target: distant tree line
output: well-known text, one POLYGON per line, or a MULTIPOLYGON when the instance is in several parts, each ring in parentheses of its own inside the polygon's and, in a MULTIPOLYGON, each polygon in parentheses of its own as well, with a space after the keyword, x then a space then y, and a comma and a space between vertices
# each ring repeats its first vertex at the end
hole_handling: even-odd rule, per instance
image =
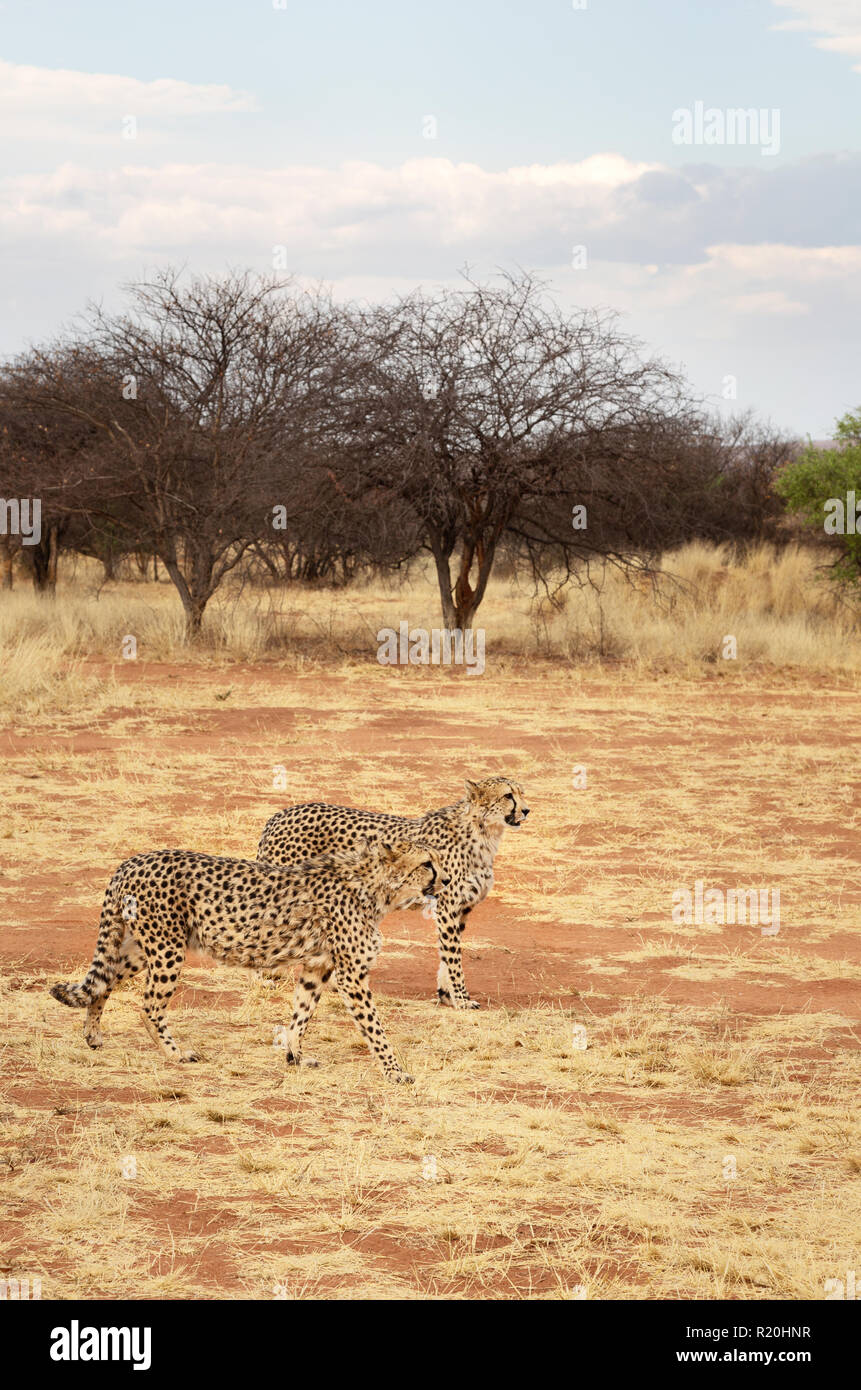
MULTIPOLYGON (((42 499, 41 535, 26 552, 37 590, 52 593, 62 550, 94 556, 110 578, 120 557, 133 557, 143 576, 162 568, 180 594, 190 636, 199 632, 207 604, 231 570, 264 582, 320 581, 342 585, 363 569, 396 570, 423 553, 433 558, 445 627, 470 626, 501 555, 541 586, 559 585, 592 560, 648 570, 663 550, 694 538, 741 541, 773 537, 783 504, 774 487, 775 476, 796 453, 794 441, 748 415, 724 422, 704 410, 679 372, 645 352, 608 311, 563 312, 529 274, 505 275, 489 286, 465 278, 462 287, 369 307, 335 305, 325 292, 301 290, 294 281, 240 275, 194 278, 167 271, 128 288, 128 307, 118 314, 91 307, 75 333, 28 351, 0 368, 0 497, 42 499)), ((11 584, 11 554, 19 540, 0 533, 0 577, 11 584)))

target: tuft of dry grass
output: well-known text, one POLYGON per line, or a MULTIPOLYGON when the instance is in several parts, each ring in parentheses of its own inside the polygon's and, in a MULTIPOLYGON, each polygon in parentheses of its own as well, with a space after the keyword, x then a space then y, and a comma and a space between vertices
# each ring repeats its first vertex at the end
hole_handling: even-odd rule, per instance
POLYGON ((749 1081, 755 1076, 757 1067, 756 1055, 736 1046, 725 1048, 706 1047, 702 1045, 696 1048, 686 1048, 680 1056, 693 1078, 703 1084, 730 1087, 740 1086, 749 1081))

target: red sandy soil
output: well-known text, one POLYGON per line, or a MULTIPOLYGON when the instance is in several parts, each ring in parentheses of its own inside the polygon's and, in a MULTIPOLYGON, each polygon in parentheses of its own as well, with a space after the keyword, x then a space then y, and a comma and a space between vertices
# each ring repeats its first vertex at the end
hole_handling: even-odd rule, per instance
MULTIPOLYGON (((781 972, 725 978, 690 980, 667 973, 683 963, 674 955, 624 963, 624 974, 591 976, 583 961, 598 956, 611 965, 619 954, 638 949, 649 934, 649 913, 629 926, 576 921, 535 924, 506 904, 507 865, 512 854, 528 866, 528 838, 540 834, 542 808, 533 802, 533 814, 524 830, 505 832, 494 892, 471 916, 466 937, 494 942, 496 949, 467 952, 468 987, 483 1007, 524 1006, 550 1000, 565 1009, 594 981, 600 996, 588 1005, 598 1015, 614 1013, 624 1000, 658 995, 675 1004, 708 1008, 721 1003, 739 1020, 807 1012, 833 1012, 855 1025, 831 1031, 825 1044, 790 1049, 794 1077, 802 1080, 809 1064, 861 1043, 861 987, 853 979, 799 980, 781 972)), ((112 672, 127 683, 181 680, 189 691, 233 688, 232 707, 196 709, 192 712, 161 712, 157 742, 146 743, 139 709, 115 707, 106 718, 70 720, 49 736, 50 748, 69 753, 68 782, 76 781, 76 758, 95 751, 114 751, 132 737, 140 762, 168 757, 172 749, 216 750, 223 740, 236 738, 288 750, 295 739, 297 714, 314 720, 310 737, 344 715, 320 707, 317 696, 337 678, 302 678, 303 711, 243 705, 243 684, 269 679, 280 684, 296 678, 261 667, 197 668, 144 665, 117 668, 91 662, 94 673, 112 672), (111 729, 117 719, 140 722, 139 732, 127 723, 120 740, 111 729)), ((24 883, 32 926, 25 931, 0 924, 0 969, 18 963, 10 983, 22 989, 41 989, 91 956, 106 872, 94 868, 79 875, 92 889, 92 907, 67 906, 62 874, 35 874, 24 883)), ((411 754, 444 750, 440 773, 450 772, 453 787, 470 760, 472 737, 457 710, 446 710, 446 684, 437 687, 433 713, 402 715, 388 700, 376 716, 339 737, 341 756, 319 789, 320 799, 349 804, 351 757, 373 757, 408 768, 411 754)), ((600 872, 631 873, 636 864, 636 792, 640 770, 676 744, 674 735, 630 737, 625 747, 613 725, 619 707, 609 700, 605 711, 592 707, 593 739, 577 737, 576 762, 593 763, 612 745, 614 788, 632 793, 632 824, 613 826, 619 849, 614 856, 602 845, 600 872)), ((410 956, 382 954, 374 974, 375 993, 431 1002, 437 965, 432 925, 416 913, 401 913, 385 921, 382 933, 415 943, 410 956)), ((685 705, 704 708, 698 749, 716 756, 732 737, 750 737, 752 723, 769 723, 768 694, 709 681, 733 707, 709 722, 710 693, 688 694, 685 705)), ((193 1191, 175 1191, 158 1202, 147 1198, 147 1218, 155 1228, 184 1233, 230 1227, 242 1215, 193 1191)), ((786 950, 835 960, 859 958, 857 936, 847 931, 812 944, 795 932, 775 938, 747 937, 749 961, 775 960, 786 950)), ((434 1246, 405 1248, 379 1229, 372 1234, 343 1232, 339 1240, 355 1245, 387 1271, 430 1264, 449 1253, 434 1246)), ((46 1114, 52 1134, 74 1121, 74 1108, 98 1097, 84 1086, 61 1098, 49 1087, 11 1087, 7 1098, 46 1114)), ((539 765, 546 754, 546 732, 518 728, 514 720, 483 740, 481 764, 514 745, 539 765)), ((858 846, 844 824, 812 824, 788 805, 782 809, 778 834, 829 834, 836 853, 855 854, 858 846)), ((681 1100, 656 1094, 633 1103, 616 1093, 603 1097, 621 1117, 635 1103, 638 1115, 697 1121, 681 1100)), ((820 689, 825 719, 831 704, 847 720, 846 693, 813 678, 797 691, 793 681, 780 682, 780 702, 808 709, 814 688, 820 689)), ((249 857, 261 826, 259 792, 238 787, 218 797, 248 829, 249 857)), ((32 747, 32 734, 0 734, 0 756, 14 766, 32 747)), ((584 883, 593 872, 589 833, 577 837, 571 863, 582 863, 584 883)), ((717 1097, 711 1114, 743 1119, 742 1102, 730 1095, 717 1097)), ((739 947, 739 929, 731 926, 708 938, 708 947, 739 947)), ((219 1285, 219 1261, 214 1250, 197 1271, 202 1281, 219 1285)), ((169 818, 194 802, 176 792, 161 827, 169 844, 169 818)), ((260 1122, 270 1134, 278 1134, 277 1118, 263 1106, 260 1122)), ((792 745, 792 729, 768 727, 769 736, 792 745)), ((757 792, 773 817, 774 809, 767 786, 757 792)), ((193 987, 182 985, 176 1002, 193 998, 193 987)), ((227 990, 220 1002, 228 1010, 239 998, 227 990)), ((112 1090, 112 1105, 135 1096, 112 1090)), ((272 1248, 291 1252, 289 1235, 272 1248)), ((321 1249, 333 1249, 332 1237, 321 1237, 321 1249)), ((74 826, 65 823, 62 834, 74 838, 74 826)), ((519 1087, 516 1095, 527 1100, 529 1088, 519 1087)))
MULTIPOLYGON (((140 763, 168 758, 172 750, 217 751, 223 741, 236 739, 288 750, 296 738, 296 718, 314 718, 310 740, 343 713, 319 707, 320 692, 338 685, 338 677, 302 678, 303 710, 242 704, 242 684, 269 680, 280 687, 292 677, 260 666, 234 666, 218 670, 162 664, 114 665, 90 662, 94 674, 115 674, 132 684, 180 680, 189 691, 232 689, 235 708, 200 709, 185 711, 161 711, 157 739, 146 739, 126 721, 144 721, 138 708, 117 706, 101 719, 66 720, 66 732, 50 733, 49 748, 69 753, 68 781, 76 782, 75 759, 89 753, 114 751, 131 739, 140 763), (112 729, 118 720, 125 721, 122 739, 112 729)), ((600 956, 611 963, 615 954, 636 949, 652 921, 666 921, 662 913, 644 914, 628 929, 579 921, 533 924, 505 905, 506 864, 512 852, 528 864, 528 845, 512 846, 515 834, 525 839, 540 832, 541 806, 522 830, 506 832, 497 862, 495 893, 471 915, 467 936, 492 941, 506 951, 469 952, 470 992, 484 1003, 522 1005, 574 996, 590 982, 580 960, 600 956)), ((796 982, 778 973, 763 991, 760 977, 699 981, 667 977, 666 970, 682 963, 669 957, 626 963, 624 976, 600 976, 601 1009, 615 1010, 615 996, 660 993, 668 1000, 701 1005, 724 999, 737 1012, 763 1016, 802 1009, 833 1010, 861 1021, 861 986, 839 979, 796 982)), ((456 788, 459 768, 468 766, 473 738, 458 712, 445 710, 446 682, 434 690, 433 714, 400 713, 388 702, 375 718, 340 736, 338 769, 320 786, 319 799, 351 805, 351 755, 407 764, 410 754, 443 749, 456 788)), ((29 910, 39 930, 11 931, 0 922, 0 962, 26 959, 29 969, 55 972, 60 964, 79 962, 91 954, 106 875, 101 868, 79 875, 92 885, 92 910, 68 906, 64 899, 62 874, 40 874, 25 882, 29 910)), ((614 749, 613 790, 631 792, 632 823, 613 825, 619 853, 601 850, 601 873, 629 874, 636 863, 631 847, 643 830, 636 822, 638 778, 678 742, 673 733, 621 739, 615 724, 620 707, 608 703, 606 709, 592 707, 593 740, 577 739, 577 762, 594 763, 614 749)), ((383 932, 413 941, 417 949, 409 959, 379 960, 375 974, 379 992, 424 999, 434 992, 435 958, 432 926, 415 913, 401 913, 388 918, 383 932)), ((732 713, 724 711, 711 730, 705 714, 696 747, 701 754, 717 757, 734 737, 751 737, 750 718, 769 721, 768 694, 735 687, 730 694, 732 713)), ((784 805, 772 837, 828 835, 835 853, 857 856, 857 834, 839 821, 816 822, 784 805)), ((503 755, 513 741, 540 766, 546 755, 546 732, 520 729, 513 723, 492 735, 484 731, 480 760, 491 766, 496 749, 503 755)), ((248 828, 248 856, 261 827, 259 792, 238 787, 222 800, 248 828)), ((788 949, 805 953, 806 937, 794 930, 792 937, 752 938, 745 954, 760 962, 788 949)), ((817 942, 812 954, 829 959, 859 958, 856 934, 846 931, 817 942)), ((0 756, 13 765, 32 751, 31 733, 0 734, 0 756)), ((812 685, 836 693, 814 677, 800 692, 784 681, 777 692, 782 703, 808 710, 812 685)), ((581 863, 588 882, 591 850, 599 843, 589 829, 571 826, 576 833, 573 864, 581 863)), ((172 793, 164 844, 171 843, 169 821, 195 800, 172 793)), ((747 812, 754 819, 759 808, 774 814, 773 797, 765 786, 747 812)), ((738 948, 739 929, 728 925, 708 942, 738 948)), ((845 692, 838 693, 833 705, 844 719, 850 715, 845 692)), ((793 745, 792 727, 779 730, 781 744, 793 745)), ((63 837, 74 840, 75 829, 64 824, 63 837)), ((688 698, 708 704, 706 692, 688 698)), ((823 698, 823 719, 828 717, 828 700, 823 698)))

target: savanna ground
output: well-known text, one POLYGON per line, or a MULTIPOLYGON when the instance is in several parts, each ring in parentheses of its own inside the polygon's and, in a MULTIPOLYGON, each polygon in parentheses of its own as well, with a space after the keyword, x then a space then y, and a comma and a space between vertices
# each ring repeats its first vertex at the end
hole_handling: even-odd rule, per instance
POLYGON ((825 1282, 861 1269, 861 876, 859 872, 859 654, 854 616, 821 583, 804 553, 756 554, 741 568, 719 553, 691 549, 675 563, 686 587, 661 596, 616 583, 535 607, 518 587, 499 581, 481 614, 487 633, 487 672, 379 667, 373 633, 386 622, 438 623, 429 583, 358 587, 343 594, 228 594, 208 616, 208 638, 193 652, 178 646, 179 606, 168 587, 121 582, 100 591, 85 566, 48 605, 24 592, 0 596, 3 683, 0 992, 0 1277, 41 1276, 43 1298, 824 1298, 825 1282), (106 1048, 95 1054, 84 1045, 81 1013, 63 1009, 46 994, 54 979, 82 977, 92 952, 102 891, 113 867, 131 852, 172 845, 252 857, 263 821, 283 803, 318 798, 410 813, 459 798, 463 778, 500 770, 523 781, 533 812, 522 831, 505 831, 493 895, 473 914, 465 940, 466 979, 483 1009, 466 1015, 434 1007, 434 926, 417 912, 389 917, 373 986, 393 1044, 417 1079, 414 1088, 386 1086, 334 994, 326 994, 308 1038, 320 1070, 288 1069, 272 1038, 289 1016, 291 991, 192 956, 169 1015, 177 1037, 204 1054, 198 1066, 172 1066, 152 1046, 138 1017, 136 983, 115 993, 105 1013, 106 1048), (782 929, 672 922, 673 891, 705 886, 780 889, 782 929), (138 639, 137 661, 120 658, 126 634, 138 639), (737 636, 737 659, 720 656, 725 635, 737 636))

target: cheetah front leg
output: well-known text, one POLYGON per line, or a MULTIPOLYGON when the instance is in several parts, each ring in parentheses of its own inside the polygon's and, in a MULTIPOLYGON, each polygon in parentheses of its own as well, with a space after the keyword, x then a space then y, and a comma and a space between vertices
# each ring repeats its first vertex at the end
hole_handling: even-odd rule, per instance
POLYGON ((316 1059, 302 1058, 301 1051, 303 1037, 309 1022, 315 1011, 324 987, 333 973, 331 962, 305 963, 296 985, 293 1000, 293 1013, 286 1039, 287 1062, 294 1065, 317 1066, 316 1059))
POLYGON ((403 1070, 386 1037, 384 1029, 374 1004, 368 982, 368 972, 340 959, 336 961, 337 973, 337 986, 345 1005, 354 1019, 368 1047, 381 1066, 387 1080, 397 1083, 412 1084, 415 1079, 403 1070))
POLYGON ((461 938, 470 908, 463 909, 455 916, 447 906, 438 901, 435 915, 437 924, 440 961, 437 979, 437 997, 440 1004, 449 1005, 458 1010, 472 1010, 480 1007, 479 1001, 471 999, 466 986, 462 963, 461 938))

